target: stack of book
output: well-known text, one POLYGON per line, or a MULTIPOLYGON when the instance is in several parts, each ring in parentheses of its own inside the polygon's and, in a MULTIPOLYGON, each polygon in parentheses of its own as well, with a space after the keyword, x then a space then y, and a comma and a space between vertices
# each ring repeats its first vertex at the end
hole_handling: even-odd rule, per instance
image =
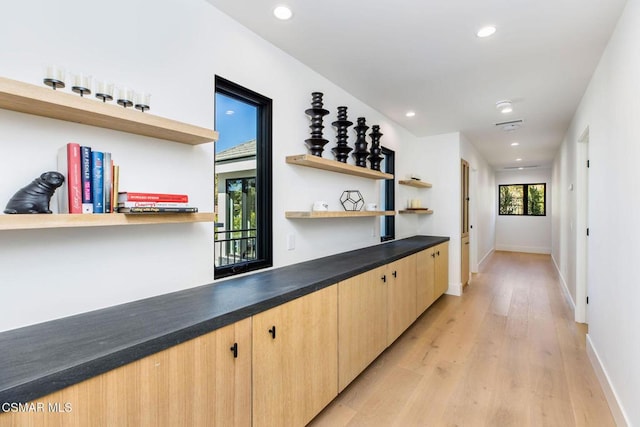
POLYGON ((58 156, 58 171, 65 176, 66 182, 58 191, 58 197, 59 213, 79 214, 84 213, 110 213, 115 212, 115 194, 118 194, 119 178, 119 166, 113 164, 110 152, 97 151, 88 146, 81 146, 76 143, 69 143, 59 149, 58 156))
POLYGON ((146 193, 136 192, 119 192, 117 200, 117 209, 119 213, 137 214, 188 213, 194 213, 198 212, 198 207, 189 206, 188 195, 182 194, 146 193))

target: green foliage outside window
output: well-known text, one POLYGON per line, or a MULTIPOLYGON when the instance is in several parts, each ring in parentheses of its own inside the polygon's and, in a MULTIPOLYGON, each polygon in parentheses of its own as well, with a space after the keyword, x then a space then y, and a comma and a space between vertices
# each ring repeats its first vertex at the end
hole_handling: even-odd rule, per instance
POLYGON ((499 215, 514 215, 537 216, 546 216, 546 184, 525 184, 503 185, 499 185, 499 215))

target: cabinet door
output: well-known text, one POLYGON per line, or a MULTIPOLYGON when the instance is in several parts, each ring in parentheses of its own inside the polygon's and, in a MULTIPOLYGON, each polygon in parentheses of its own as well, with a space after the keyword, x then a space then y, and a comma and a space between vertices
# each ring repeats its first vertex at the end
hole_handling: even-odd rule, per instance
POLYGON ((0 414, 0 425, 50 425, 79 426, 138 426, 143 427, 202 426, 251 426, 251 384, 251 318, 238 322, 110 371, 41 398, 36 402, 43 402, 46 408, 57 405, 60 411, 10 413, 0 414), (237 358, 231 349, 237 343, 237 358))
POLYGON ((448 241, 435 246, 435 251, 436 255, 435 260, 435 297, 436 299, 446 292, 448 288, 448 241))
POLYGON ((470 273, 470 245, 469 236, 461 238, 461 280, 463 287, 468 285, 470 273))
POLYGON ((381 279, 386 273, 386 266, 375 269, 338 283, 338 355, 339 365, 338 374, 339 391, 341 391, 377 357, 387 347, 387 284, 381 279))
POLYGON ((435 300, 435 252, 434 248, 429 248, 416 254, 416 281, 417 291, 416 295, 417 311, 418 316, 422 314, 435 300))
POLYGON ((337 285, 334 285, 253 316, 253 426, 301 426, 306 424, 330 402, 337 394, 338 387, 337 382, 337 285))
POLYGON ((416 256, 412 255, 401 259, 387 265, 386 274, 388 302, 388 335, 387 344, 389 345, 394 341, 414 322, 417 317, 416 312, 416 256))

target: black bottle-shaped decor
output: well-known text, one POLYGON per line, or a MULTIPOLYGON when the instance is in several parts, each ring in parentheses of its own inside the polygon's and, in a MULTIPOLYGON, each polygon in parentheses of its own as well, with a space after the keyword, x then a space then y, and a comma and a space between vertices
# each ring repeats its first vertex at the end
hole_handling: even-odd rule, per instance
POLYGON ((312 92, 312 108, 305 110, 305 112, 311 119, 310 130, 311 128, 311 138, 305 140, 305 143, 312 155, 321 157, 324 147, 328 142, 328 140, 323 138, 323 117, 329 113, 329 111, 323 108, 323 93, 319 92, 312 92))
POLYGON ((380 143, 380 139, 383 134, 379 132, 380 126, 378 125, 373 125, 371 133, 369 135, 371 138, 371 143, 370 154, 368 158, 370 163, 370 168, 373 170, 380 171, 380 165, 383 158, 380 154, 381 154, 380 143))
POLYGON ((367 167, 366 161, 368 153, 367 151, 366 132, 369 127, 366 124, 366 119, 363 117, 359 117, 357 120, 357 126, 354 127, 355 132, 356 130, 357 138, 355 144, 355 149, 352 154, 352 155, 355 160, 355 165, 362 167, 367 167))
POLYGON ((334 121, 332 125, 337 128, 337 145, 332 150, 336 160, 343 163, 347 162, 349 152, 353 149, 347 145, 348 134, 347 133, 348 127, 354 123, 347 119, 347 106, 339 106, 337 116, 338 120, 334 121))

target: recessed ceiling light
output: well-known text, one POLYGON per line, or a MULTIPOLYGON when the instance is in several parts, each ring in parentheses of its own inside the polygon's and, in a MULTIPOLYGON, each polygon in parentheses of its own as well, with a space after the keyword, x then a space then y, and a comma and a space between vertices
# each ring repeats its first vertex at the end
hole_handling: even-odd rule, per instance
POLYGON ((290 8, 286 6, 282 5, 280 5, 275 8, 273 12, 275 17, 281 20, 287 20, 291 18, 292 16, 292 12, 290 8))
POLYGON ((481 38, 485 38, 490 36, 494 34, 496 31, 496 27, 494 26, 486 26, 477 31, 477 36, 481 38))
POLYGON ((409 111, 404 115, 407 117, 413 117, 417 114, 413 111, 409 111))
POLYGON ((236 112, 233 110, 228 110, 224 112, 226 113, 224 114, 228 115, 232 115, 236 112))
POLYGON ((510 100, 501 100, 503 101, 499 101, 496 103, 496 107, 501 113, 505 114, 513 112, 512 103, 510 100))
POLYGON ((524 170, 524 168, 523 167, 519 167, 518 170, 524 170))
POLYGON ((516 161, 517 162, 519 162, 523 160, 521 158, 517 158, 516 161))
POLYGON ((517 146, 521 145, 518 143, 520 142, 512 142, 510 145, 514 147, 517 146))

